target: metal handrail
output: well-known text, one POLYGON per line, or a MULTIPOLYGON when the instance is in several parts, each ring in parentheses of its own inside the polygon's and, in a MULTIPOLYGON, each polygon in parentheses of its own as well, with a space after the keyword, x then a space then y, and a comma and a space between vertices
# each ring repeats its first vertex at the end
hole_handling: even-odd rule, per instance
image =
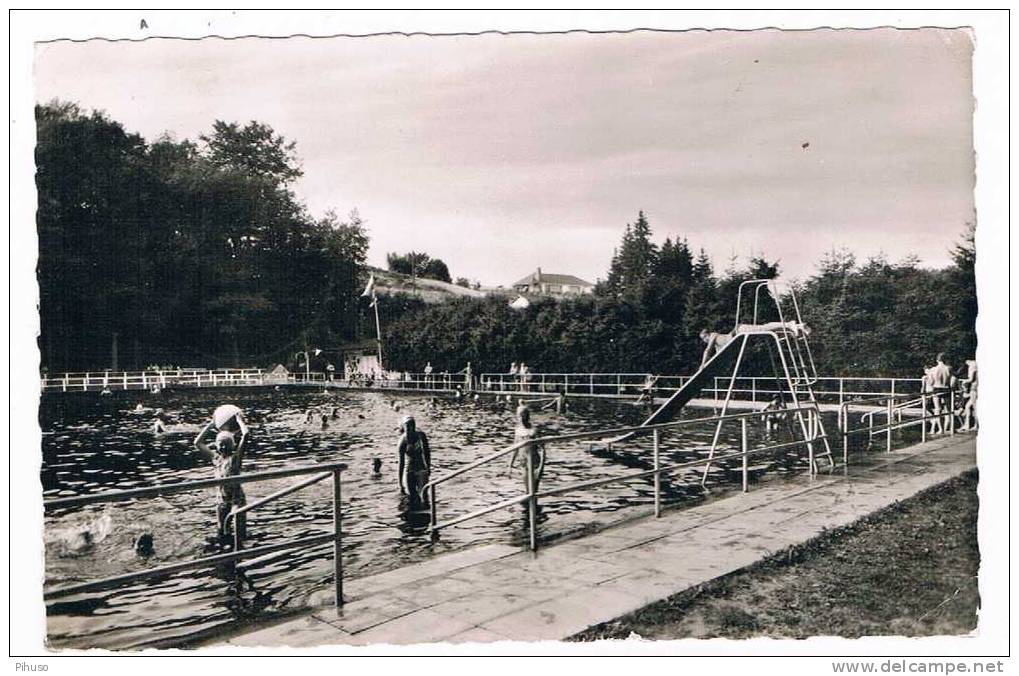
POLYGON ((614 436, 633 433, 639 435, 656 430, 665 430, 702 423, 749 418, 774 413, 789 413, 814 411, 816 407, 806 406, 797 408, 786 408, 779 411, 769 412, 759 411, 689 419, 664 423, 602 429, 590 431, 540 437, 517 442, 438 478, 430 480, 421 490, 423 492, 476 468, 498 459, 529 444, 543 444, 590 439, 600 439, 607 436, 614 436))
POLYGON ((884 433, 886 437, 886 451, 892 451, 892 431, 917 425, 921 425, 921 443, 928 441, 927 421, 948 419, 948 434, 954 436, 956 432, 955 425, 955 405, 958 388, 952 387, 928 392, 856 399, 844 402, 839 408, 839 423, 842 433, 844 459, 848 457, 849 436, 867 433, 869 439, 884 433), (884 410, 871 410, 861 416, 860 421, 869 423, 866 428, 850 429, 850 408, 855 405, 873 405, 885 402, 884 410), (949 395, 948 409, 939 413, 928 413, 927 403, 930 398, 949 395), (920 403, 919 415, 913 416, 908 421, 902 422, 902 411, 910 409, 910 405, 920 403), (875 426, 874 419, 876 413, 886 415, 886 423, 882 426, 875 426), (899 423, 892 423, 898 411, 899 423))
POLYGON ((271 470, 214 479, 199 480, 47 500, 43 504, 46 511, 134 499, 156 497, 220 486, 241 484, 311 474, 315 476, 275 492, 239 509, 232 510, 229 517, 235 519, 237 515, 304 488, 332 476, 333 480, 333 532, 243 550, 239 546, 236 524, 234 522, 235 544, 234 551, 86 582, 66 585, 44 591, 44 599, 52 599, 140 580, 163 576, 180 571, 217 565, 280 551, 310 547, 329 542, 333 542, 334 595, 337 606, 343 604, 341 501, 340 474, 347 468, 347 464, 335 462, 277 470, 271 470))
POLYGON ((747 421, 754 417, 807 413, 808 417, 820 416, 818 408, 812 405, 793 408, 716 416, 640 426, 632 426, 533 438, 518 442, 429 482, 419 490, 421 494, 428 492, 431 515, 430 530, 434 537, 441 530, 520 503, 529 502, 531 506, 529 511, 530 547, 536 549, 535 512, 537 499, 615 483, 624 483, 653 476, 655 480, 655 517, 660 516, 660 478, 662 474, 736 458, 743 458, 743 491, 748 490, 748 470, 747 459, 752 455, 789 447, 805 445, 812 449, 811 443, 828 438, 817 424, 808 425, 808 438, 752 450, 748 449, 747 421), (531 454, 526 455, 528 486, 527 492, 440 523, 437 518, 436 505, 436 486, 502 457, 530 444, 541 445, 563 441, 578 441, 622 434, 644 434, 650 432, 653 438, 653 451, 654 469, 576 483, 543 491, 536 491, 532 481, 531 454), (659 461, 660 436, 663 431, 690 425, 724 421, 740 420, 742 447, 740 452, 662 466, 659 461))

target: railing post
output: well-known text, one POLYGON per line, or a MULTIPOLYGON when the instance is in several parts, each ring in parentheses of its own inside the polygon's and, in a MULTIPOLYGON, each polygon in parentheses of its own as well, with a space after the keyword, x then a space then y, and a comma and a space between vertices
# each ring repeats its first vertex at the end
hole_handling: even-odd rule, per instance
POLYGON ((654 477, 654 503, 655 517, 658 518, 661 516, 660 488, 660 483, 661 479, 659 471, 660 467, 660 429, 653 429, 653 460, 655 472, 654 477))
POLYGON ((65 373, 64 376, 62 384, 63 390, 65 393, 67 390, 69 381, 69 377, 67 373, 65 373))
POLYGON ((927 396, 923 392, 921 395, 921 442, 924 443, 927 441, 927 396))
POLYGON ((838 401, 840 407, 844 404, 844 378, 839 376, 839 389, 838 393, 839 399, 839 403, 838 401))
POLYGON ((748 492, 748 440, 747 417, 740 418, 741 424, 742 480, 742 492, 748 492))
POLYGON ((843 462, 844 466, 848 467, 848 453, 849 423, 849 404, 843 404, 840 408, 840 420, 842 420, 842 431, 843 453, 843 462))
POLYGON ((896 379, 892 377, 891 382, 891 388, 890 395, 895 398, 896 392, 896 379))
POLYGON ((887 403, 887 416, 886 439, 886 451, 889 452, 892 450, 893 402, 890 398, 887 403))
POLYGON ((333 470, 333 519, 334 541, 333 545, 334 567, 334 593, 335 605, 338 607, 343 605, 343 584, 342 551, 341 504, 341 470, 333 470))
MULTIPOLYGON (((807 431, 808 437, 811 442, 816 438, 816 420, 815 418, 816 412, 812 410, 807 410, 807 431)), ((808 454, 809 474, 813 477, 817 472, 816 464, 814 454, 814 443, 807 443, 808 454)))
POLYGON ((751 377, 751 401, 756 403, 757 399, 756 389, 756 385, 757 377, 751 377))
POLYGON ((595 394, 594 389, 594 377, 593 373, 589 375, 589 390, 591 395, 595 394))
POLYGON ((122 372, 122 379, 123 389, 126 390, 128 389, 128 377, 126 372, 122 372))
POLYGON ((949 423, 950 435, 954 436, 956 432, 955 415, 955 390, 954 387, 950 389, 949 398, 949 423))
POLYGON ((436 485, 432 484, 429 488, 429 499, 430 521, 430 533, 432 540, 436 539, 439 533, 435 530, 437 523, 436 490, 436 485))
POLYGON ((531 551, 536 551, 536 518, 537 500, 535 483, 534 482, 533 451, 529 446, 525 446, 526 454, 526 485, 529 496, 527 503, 528 507, 529 545, 531 551))
POLYGON ((241 550, 243 546, 240 530, 238 527, 238 516, 231 514, 227 516, 227 520, 232 522, 234 549, 235 552, 241 550))

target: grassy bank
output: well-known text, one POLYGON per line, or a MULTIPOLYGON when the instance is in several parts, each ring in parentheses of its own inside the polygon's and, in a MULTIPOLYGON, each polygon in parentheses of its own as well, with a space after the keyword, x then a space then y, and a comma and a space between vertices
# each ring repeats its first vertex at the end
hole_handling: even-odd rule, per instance
POLYGON ((627 638, 634 634, 647 639, 780 637, 896 635, 920 636, 968 633, 975 628, 978 604, 977 475, 974 471, 767 560, 751 568, 705 584, 579 634, 573 640, 627 638))

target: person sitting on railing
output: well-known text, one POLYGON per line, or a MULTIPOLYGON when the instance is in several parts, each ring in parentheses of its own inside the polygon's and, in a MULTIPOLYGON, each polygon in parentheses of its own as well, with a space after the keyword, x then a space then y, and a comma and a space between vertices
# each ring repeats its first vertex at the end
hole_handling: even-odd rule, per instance
POLYGON ((426 434, 416 428, 416 422, 413 416, 405 415, 400 422, 401 435, 398 443, 399 465, 399 478, 401 494, 408 496, 409 508, 416 511, 423 505, 424 497, 420 492, 429 481, 431 461, 429 444, 426 434))
MULTIPOLYGON (((248 433, 248 428, 243 419, 242 411, 238 407, 231 405, 222 405, 215 410, 212 419, 199 434, 194 441, 194 447, 212 461, 216 478, 224 478, 241 474, 244 448, 248 433), (215 439, 211 442, 206 440, 213 434, 215 439)), ((217 521, 218 535, 223 538, 228 532, 230 511, 234 508, 246 505, 246 497, 241 484, 220 484, 219 489, 220 502, 217 506, 217 521)), ((246 520, 243 514, 236 518, 237 535, 243 539, 246 531, 246 520)))
MULTIPOLYGON (((526 492, 532 487, 536 493, 543 473, 545 461, 545 451, 542 445, 531 442, 524 444, 515 450, 510 459, 509 467, 511 471, 519 455, 522 475, 526 492), (532 472, 533 486, 529 486, 527 473, 528 461, 529 456, 532 472)), ((530 408, 525 404, 520 404, 516 410, 517 422, 514 433, 514 444, 520 443, 540 436, 540 429, 532 424, 530 418, 530 408)))

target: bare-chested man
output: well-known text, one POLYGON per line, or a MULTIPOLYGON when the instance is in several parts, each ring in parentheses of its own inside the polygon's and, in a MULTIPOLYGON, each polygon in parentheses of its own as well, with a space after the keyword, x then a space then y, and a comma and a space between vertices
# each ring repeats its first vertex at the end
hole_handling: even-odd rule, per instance
POLYGON ((740 324, 734 331, 726 333, 710 332, 705 329, 700 332, 700 339, 707 344, 702 357, 701 367, 703 367, 711 357, 719 352, 738 335, 756 332, 773 332, 790 334, 795 337, 811 335, 811 328, 805 324, 791 322, 771 322, 763 324, 740 324))
POLYGON ((976 428, 976 420, 975 410, 977 402, 978 384, 978 375, 977 364, 975 360, 966 360, 967 370, 967 375, 964 382, 966 387, 967 392, 962 414, 963 418, 963 423, 960 429, 964 431, 976 428))
POLYGON ((946 417, 955 413, 950 408, 948 397, 948 392, 953 385, 953 378, 950 368, 945 362, 943 353, 938 353, 935 366, 925 370, 925 391, 933 394, 931 398, 934 416, 939 416, 932 420, 930 433, 945 433, 951 421, 946 417))

